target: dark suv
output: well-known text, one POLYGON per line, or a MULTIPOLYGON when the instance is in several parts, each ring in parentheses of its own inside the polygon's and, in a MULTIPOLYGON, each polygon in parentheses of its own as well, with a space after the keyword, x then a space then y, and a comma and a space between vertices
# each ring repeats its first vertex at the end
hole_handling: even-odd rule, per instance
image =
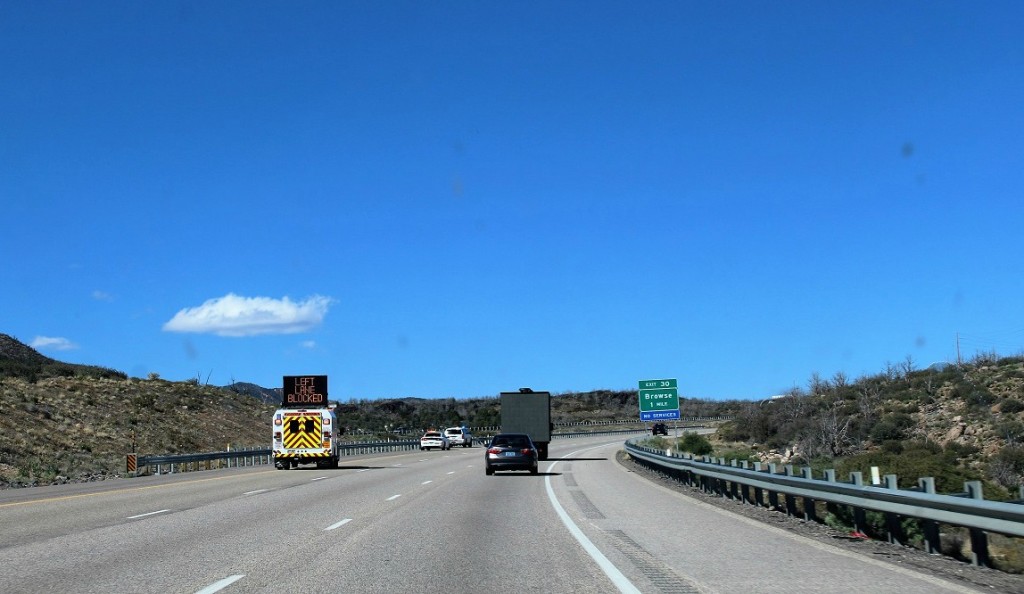
POLYGON ((652 428, 652 435, 667 435, 668 434, 666 425, 663 423, 655 423, 652 428))

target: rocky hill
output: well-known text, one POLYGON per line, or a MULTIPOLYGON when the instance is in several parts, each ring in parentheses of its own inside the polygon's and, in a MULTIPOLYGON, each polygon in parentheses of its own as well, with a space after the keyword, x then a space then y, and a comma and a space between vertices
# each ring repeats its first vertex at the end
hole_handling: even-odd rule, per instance
POLYGON ((1001 357, 985 353, 964 364, 917 370, 909 360, 901 366, 889 365, 883 373, 851 380, 839 374, 829 380, 813 375, 806 391, 798 390, 769 401, 747 403, 719 433, 719 438, 731 442, 754 458, 776 462, 818 465, 843 471, 863 471, 874 465, 900 476, 901 486, 908 487, 920 476, 935 476, 940 492, 958 492, 964 480, 987 480, 986 496, 1012 497, 1024 480, 1024 357, 1001 357))
POLYGON ((0 486, 20 486, 84 480, 113 476, 124 472, 125 454, 134 451, 145 453, 185 453, 223 450, 230 444, 234 447, 264 445, 274 407, 248 396, 221 388, 158 380, 80 377, 46 377, 32 382, 20 378, 0 377, 0 486))

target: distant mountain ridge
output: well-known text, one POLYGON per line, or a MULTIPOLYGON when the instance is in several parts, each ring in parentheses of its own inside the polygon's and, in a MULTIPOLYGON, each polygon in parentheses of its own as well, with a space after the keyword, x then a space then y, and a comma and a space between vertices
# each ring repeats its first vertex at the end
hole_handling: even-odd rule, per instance
MULTIPOLYGON (((118 378, 127 379, 127 374, 116 370, 95 366, 67 363, 48 357, 10 335, 0 332, 0 377, 9 376, 32 380, 50 377, 71 377, 76 376, 118 378)), ((248 382, 236 382, 224 387, 236 393, 250 396, 263 403, 275 404, 281 401, 281 388, 265 388, 248 382)))
POLYGON ((271 404, 276 404, 281 402, 282 398, 282 388, 265 388, 258 385, 246 382, 236 382, 224 387, 227 389, 237 393, 251 396, 264 403, 271 404))
POLYGON ((0 333, 0 360, 8 360, 28 365, 41 365, 49 363, 57 363, 57 361, 41 354, 31 347, 6 334, 0 333))
POLYGON ((0 377, 17 377, 33 382, 41 378, 62 377, 85 377, 119 379, 127 379, 127 374, 116 370, 97 366, 65 363, 45 356, 10 335, 0 333, 0 377))

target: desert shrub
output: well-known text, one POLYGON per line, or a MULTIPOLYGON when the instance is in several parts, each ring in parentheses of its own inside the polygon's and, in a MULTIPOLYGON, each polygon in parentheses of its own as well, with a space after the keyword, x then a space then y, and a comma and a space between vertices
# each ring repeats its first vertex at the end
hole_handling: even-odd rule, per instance
POLYGON ((974 455, 980 451, 978 447, 970 444, 966 444, 955 442, 949 442, 943 447, 943 451, 947 458, 947 459, 961 461, 974 455))
POLYGON ((913 419, 908 415, 904 413, 891 413, 880 420, 870 429, 870 436, 873 442, 880 443, 890 440, 899 440, 904 438, 907 429, 914 425, 913 419))
POLYGON ((1015 444, 1024 442, 1024 423, 1012 419, 995 424, 994 431, 998 436, 1009 444, 1015 444))
POLYGON ((895 439, 891 439, 885 441, 881 443, 881 450, 886 453, 895 454, 897 455, 902 453, 904 448, 903 445, 904 445, 902 440, 895 439))
POLYGON ((1003 448, 991 458, 988 468, 988 475, 1000 485, 1008 489, 1014 489, 1024 483, 1024 445, 1011 445, 1003 448))
POLYGON ((1015 398, 1008 398, 1002 402, 1000 406, 1000 411, 1004 413, 1015 413, 1024 411, 1024 402, 1015 398))
POLYGON ((989 391, 986 387, 980 386, 973 386, 966 394, 964 399, 968 406, 977 409, 986 409, 996 402, 996 396, 989 391))
POLYGON ((714 449, 710 442, 702 435, 695 433, 687 433, 677 440, 677 447, 679 450, 691 453, 695 455, 710 455, 714 449))
POLYGON ((751 433, 747 427, 735 421, 731 421, 722 424, 718 429, 718 434, 723 440, 737 442, 747 441, 753 439, 751 433))

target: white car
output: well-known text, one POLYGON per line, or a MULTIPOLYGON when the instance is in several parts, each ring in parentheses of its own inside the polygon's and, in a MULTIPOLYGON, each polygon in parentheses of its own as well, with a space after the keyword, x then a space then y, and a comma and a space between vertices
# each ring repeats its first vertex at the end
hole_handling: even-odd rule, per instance
POLYGON ((472 447, 472 437, 468 429, 461 427, 450 427, 445 430, 445 435, 448 439, 450 443, 450 446, 472 447))
POLYGON ((433 448, 438 448, 442 450, 446 450, 450 449, 450 443, 448 439, 442 432, 431 430, 424 433, 424 434, 420 439, 420 450, 429 450, 433 448))

